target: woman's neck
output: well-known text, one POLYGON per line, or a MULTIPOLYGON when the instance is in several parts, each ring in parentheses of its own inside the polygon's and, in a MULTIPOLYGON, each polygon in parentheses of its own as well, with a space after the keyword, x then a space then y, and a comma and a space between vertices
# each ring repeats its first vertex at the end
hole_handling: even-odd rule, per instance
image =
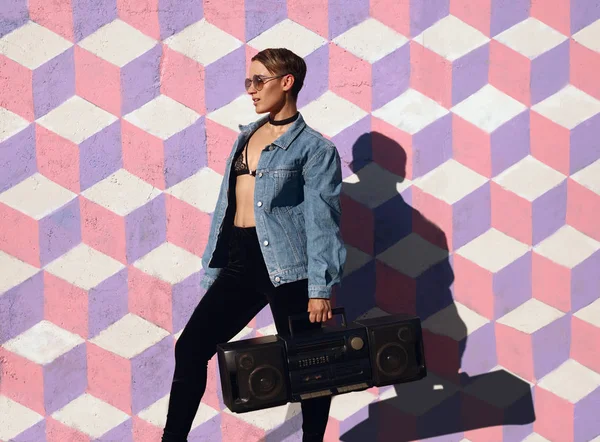
POLYGON ((291 102, 287 102, 289 103, 284 104, 280 109, 270 112, 270 120, 278 121, 279 120, 284 120, 293 117, 298 111, 296 104, 291 102))

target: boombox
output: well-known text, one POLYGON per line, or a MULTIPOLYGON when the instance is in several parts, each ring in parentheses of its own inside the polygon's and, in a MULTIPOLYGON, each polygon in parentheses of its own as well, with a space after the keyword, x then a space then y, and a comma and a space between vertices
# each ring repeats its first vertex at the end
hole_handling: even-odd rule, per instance
POLYGON ((369 319, 356 320, 348 325, 343 308, 335 308, 332 313, 343 316, 341 325, 328 326, 309 332, 293 333, 293 320, 307 317, 308 313, 289 317, 290 336, 273 335, 218 344, 217 353, 224 403, 233 412, 240 413, 262 409, 322 396, 329 396, 368 389, 373 386, 382 386, 419 380, 427 375, 424 353, 420 318, 410 315, 393 315, 369 319))

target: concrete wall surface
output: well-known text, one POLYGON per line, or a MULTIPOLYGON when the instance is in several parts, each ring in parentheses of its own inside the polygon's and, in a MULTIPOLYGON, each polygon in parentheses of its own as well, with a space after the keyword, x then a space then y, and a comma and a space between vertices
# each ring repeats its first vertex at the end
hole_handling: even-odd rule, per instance
MULTIPOLYGON (((201 262, 227 158, 241 125, 258 119, 243 86, 251 56, 268 47, 287 47, 305 59, 309 70, 297 104, 307 123, 335 144, 343 161, 342 231, 348 254, 342 285, 334 290, 334 304, 345 308, 347 319, 404 311, 421 317, 429 375, 424 380, 344 394, 333 398, 325 441, 394 442, 410 440, 600 442, 600 58, 600 1, 586 0, 0 0, 0 441, 30 442, 107 441, 159 442, 165 422, 174 365, 174 344, 205 290, 198 285, 204 271, 201 262)), ((242 414, 231 413, 223 403, 217 359, 208 365, 208 385, 190 434, 189 441, 300 441, 302 418, 298 403, 242 414)), ((268 306, 233 339, 243 339, 276 333, 268 306)))

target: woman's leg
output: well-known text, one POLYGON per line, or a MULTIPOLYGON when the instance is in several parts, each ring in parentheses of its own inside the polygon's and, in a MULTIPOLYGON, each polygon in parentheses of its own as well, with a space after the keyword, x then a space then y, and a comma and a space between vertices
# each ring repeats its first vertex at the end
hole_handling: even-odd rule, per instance
POLYGON ((171 390, 167 418, 163 436, 163 442, 185 442, 206 387, 207 365, 216 352, 216 345, 231 340, 267 303, 266 298, 254 288, 243 253, 238 246, 230 255, 230 264, 220 272, 219 276, 207 291, 195 309, 175 346, 175 370, 171 390))
MULTIPOLYGON (((284 284, 266 291, 266 295, 270 305, 276 327, 279 335, 289 335, 289 330, 288 316, 307 312, 308 302, 308 288, 307 279, 294 282, 284 284)), ((303 442, 322 442, 326 430, 331 402, 331 396, 326 396, 307 400, 301 402, 303 421, 303 442)), ((317 322, 311 323, 307 315, 306 319, 296 320, 292 323, 294 333, 320 328, 322 323, 317 322)))

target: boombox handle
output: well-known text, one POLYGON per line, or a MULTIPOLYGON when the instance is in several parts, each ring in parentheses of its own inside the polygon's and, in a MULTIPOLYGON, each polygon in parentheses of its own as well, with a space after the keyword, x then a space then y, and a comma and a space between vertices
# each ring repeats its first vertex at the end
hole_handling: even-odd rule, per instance
MULTIPOLYGON (((293 327, 292 325, 295 320, 304 319, 309 319, 309 312, 307 312, 288 316, 288 321, 289 325, 290 335, 293 336, 293 327)), ((346 327, 347 323, 346 319, 345 310, 343 307, 336 307, 331 310, 333 315, 342 315, 342 327, 346 327)))

